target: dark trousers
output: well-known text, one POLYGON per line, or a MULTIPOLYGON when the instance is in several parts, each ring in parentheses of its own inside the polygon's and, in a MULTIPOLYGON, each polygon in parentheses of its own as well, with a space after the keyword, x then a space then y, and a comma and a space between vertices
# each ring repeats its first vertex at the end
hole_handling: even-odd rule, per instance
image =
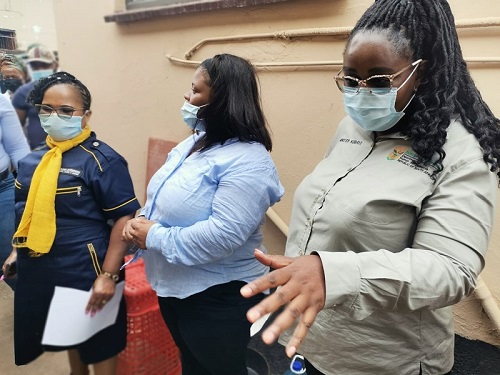
POLYGON ((241 297, 239 289, 247 283, 239 281, 233 281, 228 283, 214 286, 204 291, 183 299, 168 297, 158 297, 159 304, 162 315, 181 353, 182 375, 214 375, 218 374, 247 375, 246 358, 246 349, 250 339, 250 324, 246 318, 247 310, 265 297, 260 295, 248 299, 241 297))
MULTIPOLYGON (((305 358, 306 370, 307 375, 324 375, 323 373, 318 370, 309 362, 305 358)), ((449 372, 443 375, 452 375, 452 371, 449 372)), ((421 369, 420 371, 420 375, 422 374, 421 369)))

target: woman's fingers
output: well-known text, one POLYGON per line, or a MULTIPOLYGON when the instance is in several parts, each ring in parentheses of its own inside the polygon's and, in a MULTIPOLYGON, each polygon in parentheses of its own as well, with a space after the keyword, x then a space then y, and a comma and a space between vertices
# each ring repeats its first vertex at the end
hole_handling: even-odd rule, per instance
POLYGON ((92 317, 93 316, 99 311, 108 303, 112 296, 108 298, 106 297, 96 297, 93 299, 89 300, 88 304, 85 311, 86 313, 90 313, 92 317))
POLYGON ((286 352, 287 356, 291 358, 297 351, 301 345, 304 339, 308 333, 319 311, 321 311, 313 307, 308 307, 302 314, 302 316, 294 331, 292 338, 289 341, 286 346, 286 352))
POLYGON ((146 249, 146 240, 148 232, 154 222, 146 219, 141 216, 130 220, 126 223, 122 231, 122 240, 126 242, 132 243, 142 249, 146 249))
POLYGON ((98 277, 94 283, 93 287, 93 291, 86 307, 85 312, 88 313, 90 312, 91 316, 93 316, 105 306, 113 296, 115 291, 115 282, 105 277, 98 277))
POLYGON ((241 289, 241 294, 245 297, 249 297, 273 287, 278 287, 275 292, 250 309, 247 313, 247 319, 252 323, 267 313, 274 312, 282 306, 286 305, 284 309, 262 333, 262 338, 265 343, 270 344, 276 340, 280 334, 297 322, 294 334, 287 345, 287 355, 291 356, 298 349, 313 323, 318 312, 324 307, 325 299, 324 271, 319 256, 312 255, 295 258, 290 264, 272 272, 248 284, 241 289))
POLYGON ((133 219, 127 221, 122 231, 122 239, 127 242, 131 242, 133 238, 131 232, 131 223, 133 219))
POLYGON ((277 269, 285 267, 293 262, 294 258, 280 255, 271 255, 263 253, 260 249, 255 249, 254 254, 255 258, 261 263, 273 269, 277 269))
MULTIPOLYGON (((248 298, 263 292, 267 290, 287 283, 290 277, 289 270, 285 269, 276 270, 249 283, 240 289, 241 296, 248 298)), ((247 312, 247 317, 250 322, 254 322, 267 313, 276 311, 279 307, 288 302, 287 297, 287 288, 282 287, 253 307, 247 312)))

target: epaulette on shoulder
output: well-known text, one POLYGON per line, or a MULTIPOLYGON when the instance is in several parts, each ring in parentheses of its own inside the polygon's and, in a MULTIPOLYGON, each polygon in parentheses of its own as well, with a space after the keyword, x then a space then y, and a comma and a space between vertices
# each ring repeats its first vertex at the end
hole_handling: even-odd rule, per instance
POLYGON ((117 157, 117 153, 109 146, 105 143, 96 139, 80 144, 79 147, 91 155, 97 164, 98 169, 102 172, 106 170, 113 162, 117 157))

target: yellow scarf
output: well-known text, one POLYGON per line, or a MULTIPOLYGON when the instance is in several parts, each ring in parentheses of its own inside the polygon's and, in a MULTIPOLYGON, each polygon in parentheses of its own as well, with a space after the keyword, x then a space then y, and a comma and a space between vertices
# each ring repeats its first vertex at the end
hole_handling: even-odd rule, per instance
POLYGON ((13 247, 26 247, 32 250, 35 256, 45 254, 49 252, 54 241, 56 232, 55 195, 56 197, 57 183, 62 161, 62 153, 71 149, 81 143, 89 137, 91 132, 89 127, 87 125, 78 136, 68 140, 57 142, 53 140, 50 136, 47 136, 46 143, 51 148, 42 158, 35 170, 32 179, 25 208, 18 228, 13 238, 12 243, 13 247))

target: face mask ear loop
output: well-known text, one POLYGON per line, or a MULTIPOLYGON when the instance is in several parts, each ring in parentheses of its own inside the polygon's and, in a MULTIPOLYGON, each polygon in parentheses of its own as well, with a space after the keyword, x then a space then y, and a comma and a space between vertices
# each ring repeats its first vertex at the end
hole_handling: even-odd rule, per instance
MULTIPOLYGON (((197 118, 196 123, 193 129, 197 136, 198 135, 199 135, 200 130, 196 129, 198 125, 199 123, 200 125, 202 118, 201 120, 198 116, 198 111, 196 117, 197 118)), ((199 110, 200 109, 208 105, 210 103, 205 104, 200 106, 199 105, 199 110)))
MULTIPOLYGON (((406 83, 407 83, 418 67, 420 63, 414 67, 414 68, 411 73, 407 78, 396 90, 397 93, 401 87, 402 88, 406 83)), ((417 89, 418 88, 414 87, 414 92, 412 96, 401 112, 405 113, 404 112, 411 102, 415 96, 417 89)))
POLYGON ((400 90, 409 80, 415 72, 418 67, 420 63, 418 63, 413 69, 411 73, 403 83, 398 87, 397 86, 396 92, 400 90))
POLYGON ((401 112, 405 113, 404 112, 411 102, 415 96, 415 93, 414 93, 406 105, 402 110, 401 112))

